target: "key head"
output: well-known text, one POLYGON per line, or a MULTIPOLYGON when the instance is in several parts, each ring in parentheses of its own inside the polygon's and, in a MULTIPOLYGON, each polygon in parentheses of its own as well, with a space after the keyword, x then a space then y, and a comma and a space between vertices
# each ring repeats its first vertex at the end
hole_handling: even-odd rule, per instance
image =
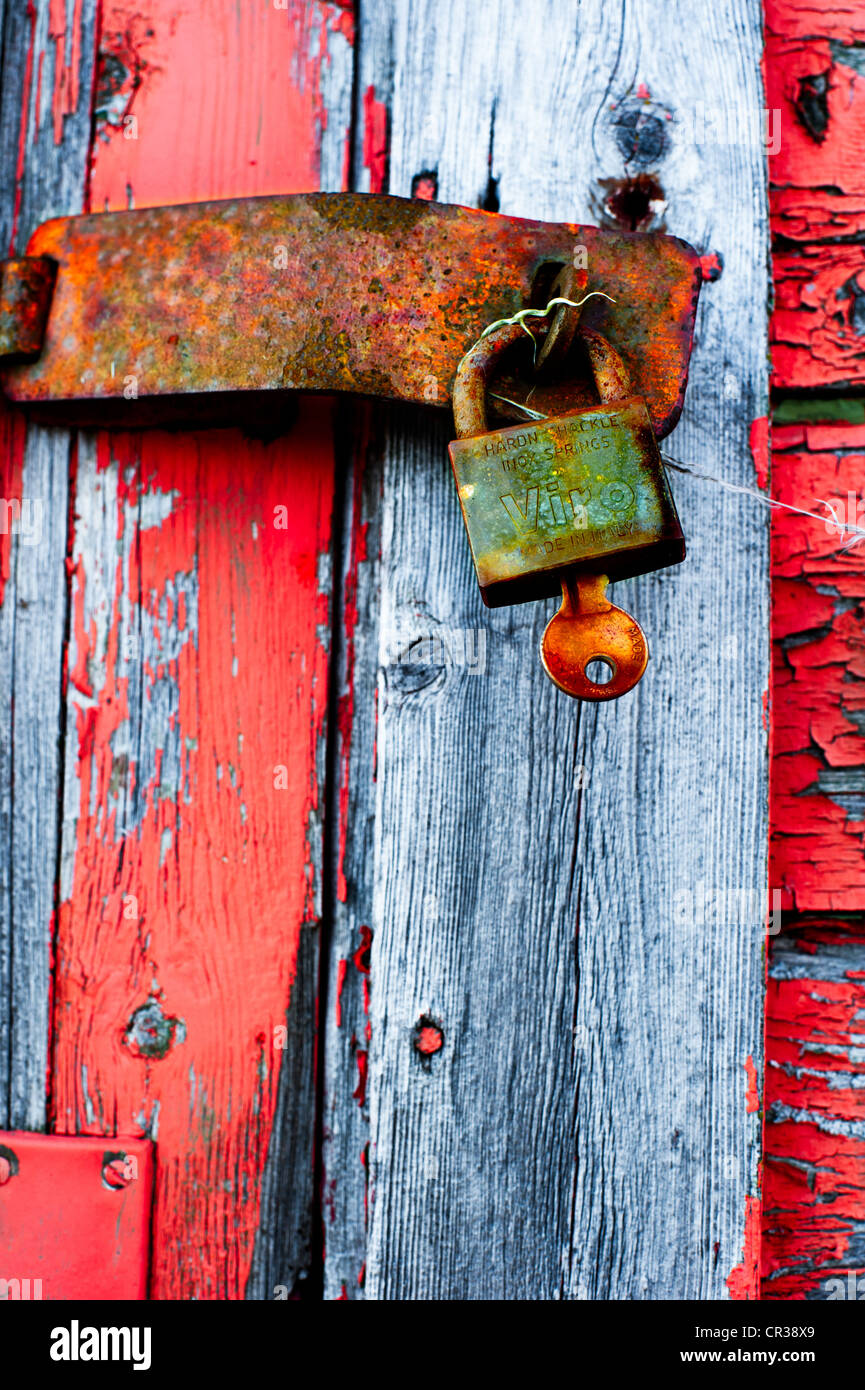
POLYGON ((556 686, 569 696, 595 702, 617 698, 632 689, 644 674, 648 660, 648 647, 644 633, 635 619, 606 599, 607 575, 569 575, 562 580, 562 605, 546 627, 541 643, 541 660, 547 674, 556 686), (597 682, 588 675, 588 669, 595 660, 603 663, 613 672, 607 682, 597 682))

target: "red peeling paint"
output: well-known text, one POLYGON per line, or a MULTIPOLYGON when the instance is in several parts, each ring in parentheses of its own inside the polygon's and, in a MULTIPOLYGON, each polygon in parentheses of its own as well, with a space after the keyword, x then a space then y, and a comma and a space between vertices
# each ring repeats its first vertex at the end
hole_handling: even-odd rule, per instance
POLYGON ((20 412, 15 412, 3 404, 0 408, 0 497, 0 608, 4 602, 5 591, 11 572, 12 536, 11 522, 16 508, 20 508, 22 499, 24 449, 26 440, 26 425, 20 412))
POLYGON ((127 71, 128 104, 103 125, 94 147, 90 205, 94 208, 126 208, 131 197, 136 207, 317 189, 320 181, 320 143, 327 116, 321 92, 321 68, 328 59, 328 39, 333 33, 349 39, 352 19, 345 6, 325 0, 312 4, 291 0, 286 9, 267 4, 232 7, 201 5, 198 0, 153 0, 145 15, 131 15, 124 0, 108 0, 102 20, 102 51, 127 71), (138 138, 130 138, 122 117, 135 114, 138 138))
POLYGON ((732 1269, 725 1282, 730 1294, 731 1299, 752 1301, 759 1298, 759 1268, 761 1233, 761 1213, 759 1197, 748 1194, 746 1198, 745 1225, 743 1244, 743 1258, 741 1263, 732 1269))
POLYGON ((718 280, 723 270, 723 261, 718 252, 710 252, 700 257, 701 271, 703 282, 713 282, 718 280))
POLYGON ((331 21, 331 27, 333 32, 341 34, 351 46, 355 42, 355 27, 354 0, 336 0, 337 10, 331 21))
MULTIPOLYGON (((274 1117, 282 1051, 259 1041, 276 1037, 290 1006, 300 932, 316 916, 314 870, 321 817, 318 771, 326 715, 328 595, 319 591, 320 556, 329 554, 333 477, 330 411, 325 402, 307 401, 291 433, 267 445, 228 431, 97 435, 79 459, 70 556, 71 610, 67 727, 73 758, 67 793, 68 880, 57 918, 51 1117, 58 1132, 149 1133, 158 1140, 151 1295, 171 1299, 239 1298, 244 1294, 258 1225, 260 1188, 274 1117), (167 1024, 180 1019, 164 1051, 143 1027, 136 1046, 125 1045, 135 1010, 155 999, 167 1024)), ((336 13, 333 5, 231 9, 155 0, 133 40, 149 45, 135 102, 137 140, 111 128, 97 137, 90 191, 91 206, 126 206, 130 187, 137 203, 167 203, 316 187, 321 113, 307 79, 323 48, 307 41, 336 13)), ((122 5, 108 3, 102 17, 103 49, 115 47, 128 16, 122 5)))
MULTIPOLYGON (((774 253, 775 306, 771 323, 773 382, 777 388, 825 388, 865 382, 865 80, 857 61, 865 30, 862 8, 818 4, 816 0, 766 0, 765 100, 775 131, 769 130, 770 200, 774 253)), ((766 1025, 764 1238, 761 1295, 768 1300, 827 1297, 826 1281, 855 1274, 865 1210, 865 1180, 862 951, 865 945, 860 924, 828 917, 789 927, 771 943, 766 1025)), ((772 516, 772 745, 770 783, 770 881, 782 887, 785 907, 807 912, 856 913, 865 909, 865 823, 854 792, 865 768, 865 596, 861 543, 846 548, 833 526, 778 509, 772 516)), ((773 437, 772 495, 791 505, 860 525, 865 427, 836 423, 784 425, 773 437)))
POLYGON ((363 165, 369 172, 371 193, 387 192, 388 137, 388 115, 386 105, 376 99, 374 86, 370 85, 365 91, 363 99, 363 165))
POLYGON ((356 1053, 356 1062, 358 1073, 358 1085, 352 1094, 361 1109, 365 1106, 368 1076, 368 1054, 366 1050, 359 1049, 356 1053))
POLYGON ((759 1113, 760 1106, 757 1069, 750 1054, 744 1064, 747 1077, 747 1086, 746 1113, 759 1113))
POLYGON ((335 1020, 337 1028, 341 1027, 342 1019, 342 1012, 341 999, 347 972, 348 962, 344 959, 340 959, 337 966, 336 998, 335 1011, 335 1020))
POLYGON ((352 958, 356 969, 365 976, 369 976, 370 970, 370 961, 369 957, 372 943, 373 935, 371 928, 366 925, 361 925, 360 929, 361 937, 361 944, 352 958))
MULTIPOLYGON (((100 1133, 118 1117, 122 1128, 148 1130, 158 1109, 159 1166, 155 1210, 154 1282, 162 1297, 237 1297, 245 1287, 257 1222, 258 1187, 273 1118, 280 1053, 264 1058, 254 1039, 283 1021, 290 996, 301 924, 313 914, 307 826, 318 801, 315 767, 325 710, 326 664, 315 633, 325 614, 313 572, 297 558, 328 547, 332 458, 326 407, 310 402, 291 436, 270 445, 252 444, 229 431, 195 435, 141 435, 137 452, 121 437, 101 436, 106 453, 137 470, 132 491, 165 519, 141 530, 118 488, 118 541, 115 555, 94 555, 80 521, 74 556, 72 706, 77 722, 79 803, 73 882, 58 920, 54 1106, 58 1130, 100 1133), (120 640, 124 605, 142 595, 138 627, 157 614, 175 653, 144 680, 145 709, 157 696, 172 703, 179 735, 170 741, 164 716, 153 755, 119 765, 112 748, 140 718, 129 706, 129 675, 120 640), (187 1036, 159 1061, 140 1060, 116 1045, 132 1014, 152 991, 154 978, 165 995, 165 1013, 184 1018, 187 1036), (167 606, 178 583, 194 606, 182 631, 168 622, 167 606), (267 523, 288 498, 289 531, 267 523), (107 627, 97 627, 101 587, 107 580, 107 627), (181 1254, 192 1240, 200 1254, 193 1268, 181 1254), (86 705, 78 698, 85 670, 91 686, 86 705), (123 906, 130 896, 137 908, 127 923, 123 906), (234 1233, 227 1253, 217 1231, 234 1233)), ((115 461, 106 476, 122 476, 115 461)))
POLYGON ((436 179, 431 176, 425 176, 417 179, 413 185, 412 196, 417 199, 424 200, 434 200, 437 193, 436 179))
POLYGON ((81 56, 81 42, 82 0, 75 0, 71 24, 71 28, 67 29, 66 0, 50 0, 48 33, 55 45, 52 109, 54 138, 55 144, 60 144, 63 136, 63 118, 77 111, 79 95, 79 72, 81 56))
POLYGON ((769 475, 769 422, 768 417, 760 417, 752 421, 749 433, 749 445, 756 474, 758 486, 765 489, 768 485, 769 475))
POLYGON ((863 26, 855 7, 799 5, 787 0, 766 0, 766 105, 775 129, 768 130, 772 232, 785 248, 774 255, 775 305, 771 326, 774 385, 787 387, 834 386, 865 381, 865 338, 863 334, 862 298, 865 261, 861 239, 865 224, 865 81, 852 53, 848 62, 843 45, 861 41, 863 26))
POLYGON ((865 934, 861 925, 823 919, 785 934, 783 955, 773 946, 767 1003, 766 1164, 762 1298, 768 1299, 802 1299, 817 1293, 824 1282, 862 1268, 856 1252, 865 1215, 865 1141, 862 1136, 865 1119, 865 998, 861 981, 865 934), (791 948, 808 973, 789 970, 791 948))
POLYGON ((443 1037, 440 1029, 432 1025, 426 1025, 418 1030, 415 1043, 416 1049, 424 1055, 429 1056, 439 1051, 443 1045, 443 1037))
POLYGON ((861 503, 865 450, 858 454, 856 429, 835 425, 782 427, 774 432, 772 494, 781 501, 826 515, 827 523, 779 508, 772 513, 772 678, 773 752, 770 773, 771 884, 781 887, 785 906, 803 911, 865 910, 865 825, 857 818, 856 803, 833 789, 839 774, 854 778, 865 767, 865 582, 860 544, 845 549, 831 522, 855 519, 861 503))

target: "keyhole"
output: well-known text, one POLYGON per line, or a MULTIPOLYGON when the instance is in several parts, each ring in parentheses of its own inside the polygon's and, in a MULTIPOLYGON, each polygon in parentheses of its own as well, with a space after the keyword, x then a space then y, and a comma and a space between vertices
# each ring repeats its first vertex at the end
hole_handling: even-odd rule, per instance
POLYGON ((589 680, 598 685, 605 685, 612 679, 616 672, 615 666, 607 660, 602 658, 594 658, 585 666, 585 673, 589 680))

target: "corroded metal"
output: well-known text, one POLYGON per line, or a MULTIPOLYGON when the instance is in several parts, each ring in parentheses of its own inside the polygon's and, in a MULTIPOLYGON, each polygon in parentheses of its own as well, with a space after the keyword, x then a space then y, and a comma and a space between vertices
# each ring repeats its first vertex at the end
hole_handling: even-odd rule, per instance
POLYGON ((453 393, 458 438, 450 447, 450 456, 483 601, 491 607, 552 595, 561 587, 562 604, 547 626, 541 644, 541 661, 550 679, 568 695, 591 701, 614 699, 630 690, 645 673, 649 646, 637 621, 605 597, 609 578, 625 578, 683 560, 684 540, 644 400, 633 395, 627 367, 615 349, 596 331, 579 329, 601 403, 530 424, 491 431, 486 430, 485 389, 499 356, 513 347, 515 324, 502 324, 466 354, 458 370, 453 393), (597 664, 609 673, 606 681, 597 678, 597 664))
MULTIPOLYGON (((587 290, 601 289, 615 300, 590 299, 581 322, 607 335, 622 353, 659 438, 671 430, 681 410, 700 278, 697 253, 675 237, 619 234, 585 226, 534 222, 423 201, 354 194, 311 194, 137 210, 52 220, 33 233, 27 253, 55 261, 59 271, 41 355, 34 363, 5 368, 5 390, 15 401, 74 420, 156 421, 220 413, 230 392, 232 414, 256 414, 268 396, 284 391, 351 392, 447 407, 459 360, 490 323, 534 303, 578 250, 587 267, 587 290)), ((534 376, 531 343, 524 333, 495 383, 496 394, 548 414, 591 401, 590 386, 534 376)))
POLYGON ((454 395, 458 434, 468 434, 450 445, 450 455, 482 597, 490 607, 558 594, 563 567, 622 579, 683 560, 684 540, 644 401, 636 396, 615 400, 617 392, 630 386, 620 357, 597 334, 590 334, 590 358, 602 403, 535 422, 484 432, 483 389, 498 354, 507 347, 515 327, 509 324, 474 349, 461 369, 454 395))
POLYGON ((569 572, 562 577, 562 604, 545 629, 541 643, 541 660, 548 677, 566 694, 589 701, 604 701, 620 697, 635 686, 644 673, 648 662, 648 646, 642 628, 631 615, 611 603, 606 595, 608 576, 601 574, 577 574, 569 572), (594 680, 590 674, 596 663, 610 673, 605 681, 594 680))
POLYGON ((0 261, 0 357, 10 361, 28 358, 37 355, 42 347, 57 267, 53 260, 39 256, 26 256, 0 261))
POLYGON ((572 305, 559 305, 555 310, 545 338, 537 354, 534 374, 541 376, 558 366, 563 367, 577 333, 580 316, 579 302, 587 279, 587 272, 576 268, 572 263, 568 263, 560 269, 551 287, 550 299, 561 298, 573 301, 572 305))

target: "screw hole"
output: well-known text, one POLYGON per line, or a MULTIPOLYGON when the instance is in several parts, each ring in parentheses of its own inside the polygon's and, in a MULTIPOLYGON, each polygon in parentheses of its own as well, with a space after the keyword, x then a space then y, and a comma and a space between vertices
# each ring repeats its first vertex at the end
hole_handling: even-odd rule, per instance
POLYGON ((633 178, 600 180, 602 202, 601 215, 605 225, 630 232, 662 229, 662 218, 666 203, 663 189, 656 179, 646 174, 640 174, 633 178))
POLYGON ((597 657, 590 660, 585 667, 585 674, 590 681, 598 685, 604 685, 613 679, 616 673, 616 668, 613 662, 604 658, 597 657))

